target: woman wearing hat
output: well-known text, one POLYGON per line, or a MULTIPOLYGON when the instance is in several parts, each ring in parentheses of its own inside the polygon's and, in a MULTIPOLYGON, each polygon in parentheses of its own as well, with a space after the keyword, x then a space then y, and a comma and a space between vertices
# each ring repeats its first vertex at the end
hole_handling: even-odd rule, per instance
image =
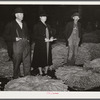
POLYGON ((18 7, 19 8, 16 8, 14 12, 15 18, 16 19, 7 24, 6 28, 5 29, 5 34, 7 35, 7 39, 11 40, 13 44, 13 66, 14 64, 13 73, 13 77, 14 79, 20 77, 20 66, 22 61, 23 63, 23 68, 24 76, 29 75, 30 75, 30 66, 31 62, 30 57, 30 47, 29 42, 28 29, 26 23, 23 21, 24 13, 22 9, 18 7))
MULTIPOLYGON (((40 18, 39 22, 34 26, 33 32, 34 30, 34 35, 35 45, 34 50, 32 63, 31 67, 33 67, 33 74, 38 70, 40 75, 43 75, 43 70, 45 75, 46 74, 47 74, 48 67, 52 64, 52 60, 51 47, 51 42, 53 41, 52 32, 50 27, 47 23, 46 25, 47 15, 45 12, 41 12, 40 16, 39 14, 39 20, 40 18)), ((38 73, 37 71, 36 75, 38 73)))
POLYGON ((79 21, 80 17, 79 13, 75 13, 71 16, 74 21, 70 22, 66 25, 65 32, 64 31, 66 40, 66 46, 68 46, 68 57, 67 64, 70 65, 68 64, 73 65, 75 64, 75 59, 77 55, 78 49, 79 44, 80 46, 81 40, 81 24, 77 21, 79 21))

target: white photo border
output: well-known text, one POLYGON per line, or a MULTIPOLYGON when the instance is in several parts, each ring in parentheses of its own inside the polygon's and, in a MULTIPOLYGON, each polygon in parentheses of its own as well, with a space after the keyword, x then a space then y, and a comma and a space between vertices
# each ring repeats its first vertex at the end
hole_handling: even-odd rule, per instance
MULTIPOLYGON (((97 99, 99 100, 100 98, 100 92, 68 92, 70 91, 66 92, 52 92, 48 91, 44 92, 36 92, 32 91, 24 92, 26 91, 17 92, 15 91, 11 92, 13 91, 8 91, 4 92, 0 91, 0 99, 13 99, 11 100, 16 99, 27 99, 25 100, 32 99, 59 99, 57 100, 62 99, 69 99, 67 100, 71 99, 69 100, 73 99, 72 100, 78 99, 81 100, 86 99, 84 100, 89 99, 93 100, 97 99)), ((100 5, 100 1, 0 1, 0 5, 11 5, 15 4, 16 5, 100 5)))

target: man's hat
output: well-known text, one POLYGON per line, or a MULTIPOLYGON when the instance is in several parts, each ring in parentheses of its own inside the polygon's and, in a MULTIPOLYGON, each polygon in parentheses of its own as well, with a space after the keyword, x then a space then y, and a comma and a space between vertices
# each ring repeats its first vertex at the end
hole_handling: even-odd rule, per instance
POLYGON ((80 19, 80 14, 77 12, 75 13, 70 17, 73 18, 74 16, 78 16, 80 19))
POLYGON ((15 13, 24 13, 22 9, 22 8, 19 7, 15 9, 14 12, 15 13))
POLYGON ((41 11, 39 14, 39 16, 48 16, 45 11, 41 11))

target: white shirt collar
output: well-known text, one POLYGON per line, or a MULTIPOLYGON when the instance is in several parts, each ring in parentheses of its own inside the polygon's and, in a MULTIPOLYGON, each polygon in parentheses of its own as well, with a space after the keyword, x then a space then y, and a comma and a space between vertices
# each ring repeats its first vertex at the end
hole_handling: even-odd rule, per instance
POLYGON ((19 25, 21 28, 22 30, 22 22, 20 22, 17 18, 16 21, 19 25))

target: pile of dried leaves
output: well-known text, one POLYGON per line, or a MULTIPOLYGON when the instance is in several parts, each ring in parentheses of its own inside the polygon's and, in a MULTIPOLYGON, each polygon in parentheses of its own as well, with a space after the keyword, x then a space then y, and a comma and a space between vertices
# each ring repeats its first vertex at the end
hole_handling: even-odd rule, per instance
POLYGON ((100 58, 96 59, 95 59, 91 61, 89 61, 85 63, 84 63, 83 67, 88 70, 90 70, 94 72, 100 73, 100 58))
POLYGON ((0 49, 0 76, 3 77, 12 77, 13 71, 13 66, 11 61, 9 62, 7 62, 8 58, 8 54, 6 49, 0 49))
MULTIPOLYGON (((98 32, 95 31, 93 32, 83 34, 82 41, 84 43, 100 43, 100 37, 99 39, 98 34, 95 34, 98 32)), ((100 31, 99 32, 100 34, 100 31)))
POLYGON ((59 42, 55 44, 52 46, 52 59, 53 65, 55 69, 61 66, 67 62, 67 57, 68 49, 65 44, 64 42, 59 42))
POLYGON ((43 76, 45 77, 41 76, 26 76, 26 77, 15 79, 8 82, 5 86, 4 92, 5 91, 68 91, 67 88, 68 90, 68 86, 64 84, 61 80, 56 80, 49 78, 51 77, 43 76))
POLYGON ((93 60, 93 59, 100 58, 100 43, 96 44, 97 43, 84 43, 79 47, 78 54, 76 60, 75 64, 76 63, 78 65, 84 64, 85 62, 93 60))
POLYGON ((82 68, 75 66, 69 66, 67 67, 60 67, 62 68, 59 67, 56 71, 56 77, 64 81, 66 85, 67 85, 72 88, 78 90, 88 90, 93 88, 96 87, 100 86, 100 74, 98 73, 93 72, 90 70, 86 70, 83 68, 82 68))

